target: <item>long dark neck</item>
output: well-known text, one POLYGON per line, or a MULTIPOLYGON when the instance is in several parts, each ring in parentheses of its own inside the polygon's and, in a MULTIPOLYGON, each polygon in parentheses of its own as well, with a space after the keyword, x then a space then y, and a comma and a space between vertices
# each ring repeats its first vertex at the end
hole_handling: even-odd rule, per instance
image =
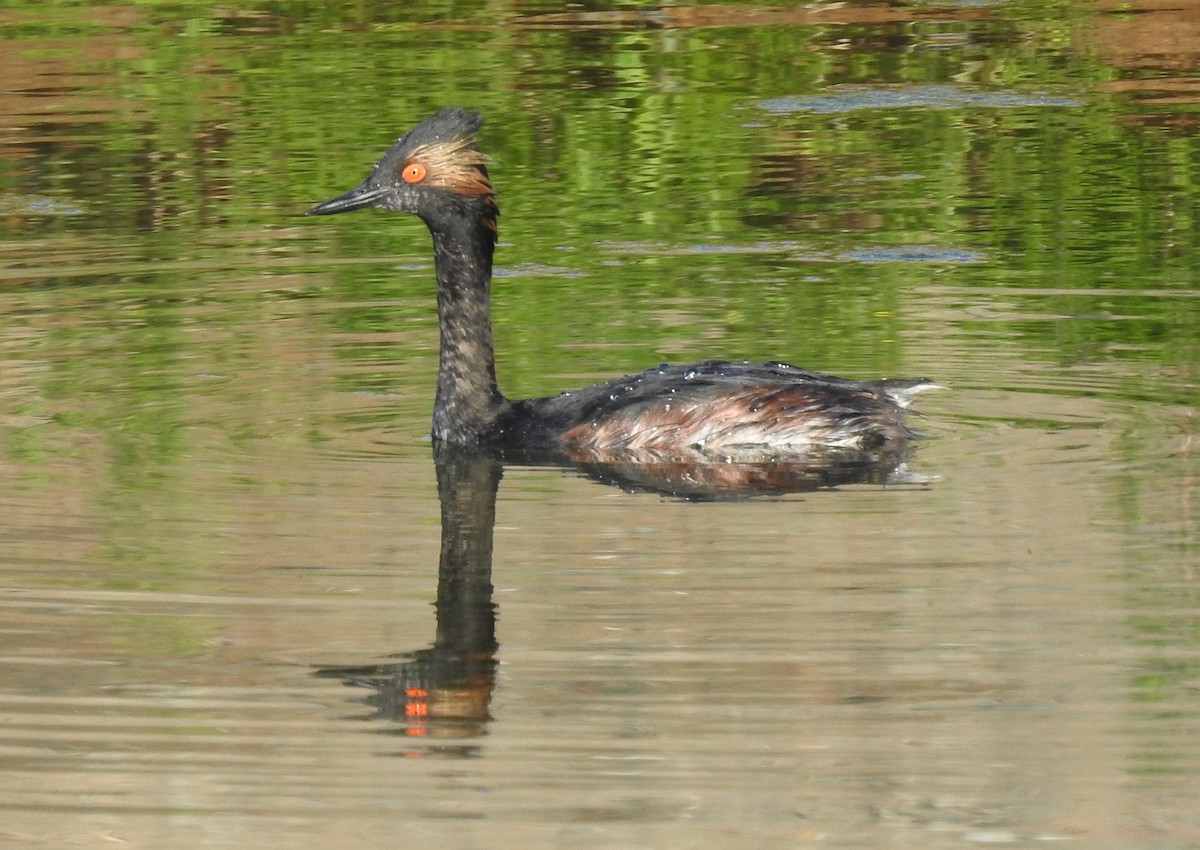
POLYGON ((440 332, 440 355, 437 389, 433 418, 433 436, 435 440, 458 444, 477 444, 506 404, 496 382, 489 295, 495 234, 494 219, 475 215, 453 217, 450 221, 428 222, 434 241, 440 332))

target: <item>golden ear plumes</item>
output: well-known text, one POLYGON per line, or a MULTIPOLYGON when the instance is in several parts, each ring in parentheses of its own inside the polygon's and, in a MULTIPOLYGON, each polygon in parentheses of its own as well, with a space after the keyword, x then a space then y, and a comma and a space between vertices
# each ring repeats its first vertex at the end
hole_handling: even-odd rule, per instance
POLYGON ((473 197, 492 196, 493 189, 486 172, 485 165, 487 157, 475 147, 470 136, 447 141, 428 144, 415 149, 406 159, 405 164, 418 162, 426 167, 428 174, 421 182, 426 185, 442 188, 464 196, 473 197))

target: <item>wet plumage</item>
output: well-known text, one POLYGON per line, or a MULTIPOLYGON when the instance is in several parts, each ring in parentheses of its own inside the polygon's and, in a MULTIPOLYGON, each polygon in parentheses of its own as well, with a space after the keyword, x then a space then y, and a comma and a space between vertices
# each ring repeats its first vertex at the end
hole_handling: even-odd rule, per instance
POLYGON ((438 384, 433 417, 433 438, 438 441, 522 452, 550 451, 579 462, 679 455, 718 459, 752 459, 844 450, 888 452, 913 437, 904 420, 911 396, 934 385, 925 380, 855 381, 812 372, 781 363, 756 363, 709 360, 686 366, 664 365, 587 388, 550 397, 510 401, 503 396, 496 383, 489 296, 498 211, 483 155, 473 139, 482 122, 474 112, 452 108, 439 111, 395 143, 360 186, 309 211, 320 216, 372 206, 419 215, 432 233, 438 290, 440 349, 438 384))

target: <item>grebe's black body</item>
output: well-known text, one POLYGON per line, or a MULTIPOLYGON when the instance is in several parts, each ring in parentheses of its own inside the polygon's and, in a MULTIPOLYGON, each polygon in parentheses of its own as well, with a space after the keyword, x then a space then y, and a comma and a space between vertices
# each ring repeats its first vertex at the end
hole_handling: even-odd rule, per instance
POLYGON ((935 385, 924 379, 861 382, 810 372, 781 363, 760 364, 711 360, 688 366, 662 366, 584 389, 551 397, 511 401, 502 396, 496 381, 489 295, 498 211, 484 158, 472 137, 483 123, 476 113, 448 107, 431 116, 395 143, 360 186, 309 211, 317 216, 373 207, 415 214, 425 222, 433 237, 440 329, 440 356, 432 435, 440 443, 474 446, 506 453, 546 453, 584 462, 673 457, 747 460, 810 456, 844 451, 892 454, 913 436, 904 423, 911 396, 935 385))

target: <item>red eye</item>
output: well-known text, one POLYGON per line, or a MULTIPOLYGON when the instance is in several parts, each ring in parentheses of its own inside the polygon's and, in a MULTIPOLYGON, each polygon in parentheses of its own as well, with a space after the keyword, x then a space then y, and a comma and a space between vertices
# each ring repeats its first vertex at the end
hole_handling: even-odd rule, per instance
POLYGON ((427 169, 422 163, 416 162, 412 162, 404 166, 402 173, 403 181, 413 184, 421 182, 427 176, 427 169))

